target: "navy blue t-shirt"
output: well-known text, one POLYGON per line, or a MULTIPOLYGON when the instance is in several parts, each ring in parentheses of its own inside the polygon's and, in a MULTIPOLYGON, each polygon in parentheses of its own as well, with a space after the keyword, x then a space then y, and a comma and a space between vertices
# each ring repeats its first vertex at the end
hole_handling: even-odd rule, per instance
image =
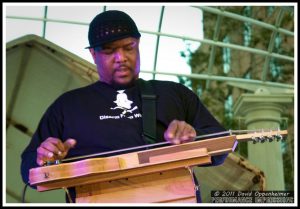
MULTIPOLYGON (((99 81, 94 84, 67 92, 63 94, 51 104, 43 116, 29 144, 22 154, 21 173, 24 182, 28 182, 29 172, 31 168, 38 167, 36 160, 37 155, 36 150, 43 141, 49 137, 55 137, 64 141, 71 137, 77 141, 76 146, 70 150, 66 158, 74 157, 144 145, 147 143, 143 138, 141 94, 137 84, 125 89, 116 89, 105 83, 99 81)), ((175 119, 187 122, 194 127, 198 135, 213 133, 224 131, 224 129, 218 122, 209 112, 194 93, 186 87, 175 82, 151 80, 151 83, 157 96, 156 104, 157 134, 157 142, 165 141, 163 135, 170 122, 175 119)), ((222 164, 228 154, 212 157, 212 165, 217 165, 222 164)))

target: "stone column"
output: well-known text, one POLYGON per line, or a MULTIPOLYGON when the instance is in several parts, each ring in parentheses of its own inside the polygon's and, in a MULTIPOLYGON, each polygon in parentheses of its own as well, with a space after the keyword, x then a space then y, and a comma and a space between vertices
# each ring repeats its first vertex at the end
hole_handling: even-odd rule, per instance
MULTIPOLYGON (((264 130, 280 128, 281 116, 285 108, 285 105, 293 102, 293 96, 289 94, 272 94, 266 89, 260 88, 253 94, 242 94, 238 100, 234 107, 234 115, 244 117, 247 129, 248 130, 259 129, 264 130)), ((271 142, 258 143, 254 144, 250 141, 248 142, 248 160, 264 172, 266 179, 266 190, 285 190, 284 179, 283 164, 281 146, 281 142, 274 141, 271 142)))

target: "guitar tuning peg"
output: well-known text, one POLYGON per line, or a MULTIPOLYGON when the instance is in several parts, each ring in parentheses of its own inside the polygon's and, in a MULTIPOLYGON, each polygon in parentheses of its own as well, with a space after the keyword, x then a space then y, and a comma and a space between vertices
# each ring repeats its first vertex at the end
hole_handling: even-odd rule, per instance
POLYGON ((251 138, 253 142, 253 144, 256 144, 258 141, 259 143, 259 141, 258 137, 253 137, 255 136, 251 137, 251 138))
POLYGON ((61 163, 61 160, 56 160, 54 161, 48 161, 47 160, 46 165, 57 165, 61 163))
POLYGON ((260 142, 263 143, 267 140, 266 139, 264 136, 260 136, 259 139, 260 142))
POLYGON ((275 138, 277 142, 283 139, 282 135, 278 134, 277 135, 276 133, 275 138))
POLYGON ((269 142, 272 142, 273 141, 275 137, 270 135, 270 136, 267 137, 269 142))

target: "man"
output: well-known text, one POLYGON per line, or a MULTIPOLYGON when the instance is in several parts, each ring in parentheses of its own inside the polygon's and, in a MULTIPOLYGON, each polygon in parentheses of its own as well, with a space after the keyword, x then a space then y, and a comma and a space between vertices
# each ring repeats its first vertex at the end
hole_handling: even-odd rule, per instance
MULTIPOLYGON (((21 169, 24 182, 28 182, 29 169, 39 166, 43 166, 46 162, 60 159, 140 146, 145 144, 161 142, 167 140, 174 144, 178 144, 192 141, 198 135, 224 131, 220 125, 201 103, 196 95, 183 85, 166 81, 144 81, 138 78, 140 69, 139 41, 141 36, 133 20, 126 13, 119 11, 106 11, 96 16, 90 24, 88 37, 90 45, 89 49, 97 67, 100 80, 94 84, 67 92, 60 96, 46 111, 30 143, 23 153, 21 169), (146 133, 143 118, 146 114, 142 108, 143 104, 141 97, 143 89, 142 85, 150 86, 156 96, 155 104, 156 108, 155 133, 146 133)), ((226 155, 211 158, 214 166, 223 163, 226 155)))

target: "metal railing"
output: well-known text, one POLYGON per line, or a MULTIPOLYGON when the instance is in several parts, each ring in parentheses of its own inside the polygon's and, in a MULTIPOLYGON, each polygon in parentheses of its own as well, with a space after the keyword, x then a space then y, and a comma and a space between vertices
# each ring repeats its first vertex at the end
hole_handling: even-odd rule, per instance
MULTIPOLYGON (((174 38, 185 40, 198 42, 210 45, 214 47, 220 47, 233 49, 243 51, 260 55, 265 57, 267 63, 272 58, 280 59, 291 62, 294 62, 294 57, 277 53, 273 53, 270 46, 267 51, 265 50, 254 48, 244 46, 230 43, 226 43, 218 41, 207 39, 199 39, 190 37, 151 31, 140 30, 141 33, 156 35, 158 37, 164 36, 174 38)), ((154 78, 154 74, 170 75, 179 76, 183 76, 196 79, 201 79, 223 81, 231 81, 247 83, 251 83, 262 84, 268 86, 280 86, 287 89, 293 88, 293 85, 286 84, 282 84, 271 82, 265 82, 266 78, 265 77, 267 66, 269 64, 265 64, 262 74, 262 81, 240 78, 229 77, 219 76, 207 74, 189 74, 171 73, 159 72, 154 69, 151 71, 146 71, 142 70, 141 72, 148 73, 152 73, 154 78)), ((204 6, 192 6, 192 7, 221 16, 227 17, 241 21, 248 22, 273 31, 273 33, 282 33, 289 36, 294 36, 294 32, 281 28, 279 28, 279 24, 277 20, 277 25, 273 25, 247 17, 221 10, 216 8, 204 6)), ((90 24, 84 22, 74 21, 70 21, 58 19, 42 18, 29 17, 15 16, 9 16, 9 15, 5 18, 12 19, 18 19, 36 21, 42 21, 45 25, 47 21, 48 22, 64 23, 69 24, 84 25, 88 26, 90 24)), ((156 50, 155 54, 157 54, 158 48, 157 46, 155 50, 156 50)), ((270 44, 275 42, 271 40, 270 44)), ((157 59, 157 56, 154 58, 157 59)), ((212 65, 212 63, 209 64, 212 65)))

